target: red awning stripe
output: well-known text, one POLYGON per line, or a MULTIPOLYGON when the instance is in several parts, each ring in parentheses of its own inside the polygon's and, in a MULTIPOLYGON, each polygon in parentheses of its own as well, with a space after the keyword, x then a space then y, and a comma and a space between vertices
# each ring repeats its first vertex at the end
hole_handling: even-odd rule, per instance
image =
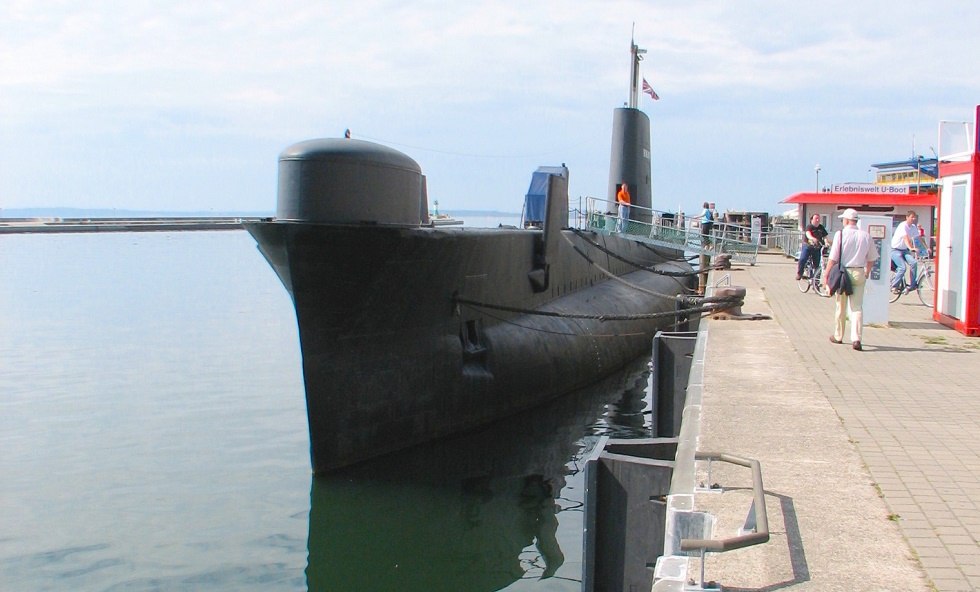
POLYGON ((938 206, 938 194, 871 194, 861 193, 803 192, 792 195, 779 203, 804 204, 830 204, 858 209, 862 206, 886 206, 890 205, 901 206, 938 206))

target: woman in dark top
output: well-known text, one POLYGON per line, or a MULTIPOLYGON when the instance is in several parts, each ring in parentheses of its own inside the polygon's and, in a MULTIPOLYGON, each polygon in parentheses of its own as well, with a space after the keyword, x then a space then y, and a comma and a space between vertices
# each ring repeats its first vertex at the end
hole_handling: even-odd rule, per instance
POLYGON ((814 269, 819 269, 821 257, 821 251, 825 243, 828 233, 825 228, 820 222, 820 218, 819 214, 813 214, 805 230, 804 238, 798 263, 796 279, 798 280, 802 278, 806 263, 808 257, 813 263, 814 269))

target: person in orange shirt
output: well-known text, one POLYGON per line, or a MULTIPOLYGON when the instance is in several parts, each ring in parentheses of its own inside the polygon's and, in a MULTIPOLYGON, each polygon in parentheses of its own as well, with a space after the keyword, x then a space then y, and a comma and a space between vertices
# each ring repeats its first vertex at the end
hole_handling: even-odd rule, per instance
POLYGON ((619 221, 617 230, 620 232, 625 232, 628 219, 629 219, 630 199, 630 195, 627 184, 624 180, 620 185, 617 194, 617 198, 619 221))

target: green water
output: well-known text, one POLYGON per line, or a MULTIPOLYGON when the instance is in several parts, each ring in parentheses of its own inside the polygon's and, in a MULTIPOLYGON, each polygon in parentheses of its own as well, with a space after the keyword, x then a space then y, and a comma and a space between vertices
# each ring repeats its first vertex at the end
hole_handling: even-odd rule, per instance
POLYGON ((581 577, 583 458, 598 434, 643 435, 642 364, 592 389, 463 437, 422 447, 345 473, 315 480, 310 475, 300 356, 290 299, 245 232, 210 232, 71 235, 7 235, 0 242, 0 590, 499 590, 579 590, 581 577))

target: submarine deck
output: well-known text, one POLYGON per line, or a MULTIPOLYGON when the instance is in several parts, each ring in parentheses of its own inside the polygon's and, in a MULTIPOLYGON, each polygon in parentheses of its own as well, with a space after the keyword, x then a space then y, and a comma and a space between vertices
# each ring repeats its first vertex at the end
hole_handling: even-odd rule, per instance
POLYGON ((641 212, 643 216, 649 218, 649 222, 631 219, 620 228, 618 215, 614 212, 615 206, 611 202, 588 197, 588 205, 585 215, 585 223, 588 229, 601 234, 616 235, 647 244, 711 256, 726 254, 730 256, 732 261, 754 265, 760 250, 761 228, 754 233, 750 227, 715 221, 709 235, 702 235, 700 229, 683 222, 678 227, 672 214, 637 206, 631 206, 631 213, 641 212))

